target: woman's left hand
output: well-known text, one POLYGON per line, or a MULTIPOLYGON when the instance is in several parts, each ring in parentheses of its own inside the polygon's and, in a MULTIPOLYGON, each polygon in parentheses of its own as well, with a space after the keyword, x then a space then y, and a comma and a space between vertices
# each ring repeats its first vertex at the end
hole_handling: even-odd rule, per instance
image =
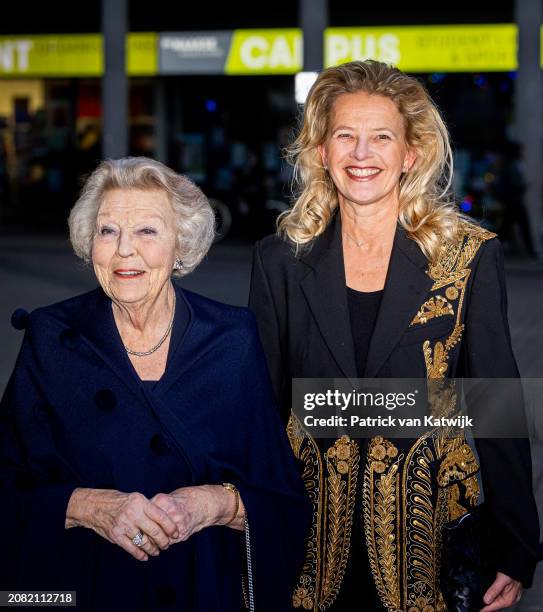
POLYGON ((487 604, 480 612, 491 612, 508 608, 519 602, 522 596, 523 588, 521 583, 498 571, 496 579, 487 591, 484 597, 484 603, 487 604))
MULTIPOLYGON (((207 527, 218 525, 224 525, 229 522, 235 507, 235 500, 233 494, 220 485, 203 485, 180 488, 168 494, 161 493, 154 496, 151 501, 168 514, 178 528, 179 537, 170 541, 174 543, 187 540, 190 536, 207 527)), ((242 522, 238 527, 236 518, 229 526, 236 528, 243 529, 242 522)), ((241 502, 237 516, 243 515, 241 502)))

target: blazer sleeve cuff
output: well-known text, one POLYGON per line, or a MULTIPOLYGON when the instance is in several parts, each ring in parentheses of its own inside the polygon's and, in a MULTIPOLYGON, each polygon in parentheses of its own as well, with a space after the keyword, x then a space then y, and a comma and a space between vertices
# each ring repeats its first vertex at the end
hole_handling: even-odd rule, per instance
POLYGON ((497 571, 501 572, 506 575, 522 583, 523 587, 527 589, 531 587, 533 583, 533 579, 536 567, 538 562, 542 557, 541 551, 538 559, 519 546, 508 550, 505 556, 497 561, 497 571))

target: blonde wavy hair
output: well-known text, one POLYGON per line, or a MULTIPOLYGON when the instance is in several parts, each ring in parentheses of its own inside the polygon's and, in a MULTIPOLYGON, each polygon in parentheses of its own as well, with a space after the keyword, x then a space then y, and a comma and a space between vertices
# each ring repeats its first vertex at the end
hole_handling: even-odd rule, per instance
POLYGON ((411 169, 402 175, 400 182, 398 221, 431 262, 435 262, 443 242, 453 239, 457 232, 460 219, 470 219, 461 214, 454 202, 450 193, 453 171, 453 161, 448 132, 440 113, 422 84, 398 69, 381 62, 368 60, 347 63, 323 70, 311 89, 304 108, 301 128, 295 140, 287 149, 287 158, 294 166, 295 205, 278 218, 278 233, 299 247, 307 245, 325 230, 338 206, 337 190, 322 162, 318 149, 328 137, 334 102, 343 94, 361 92, 383 96, 393 101, 404 120, 406 145, 416 152, 416 159, 411 169))

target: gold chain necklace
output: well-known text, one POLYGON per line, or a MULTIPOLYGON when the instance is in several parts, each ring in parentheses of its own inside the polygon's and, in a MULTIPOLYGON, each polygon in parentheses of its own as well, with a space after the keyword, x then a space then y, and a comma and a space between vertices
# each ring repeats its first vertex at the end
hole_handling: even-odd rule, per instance
POLYGON ((348 238, 359 248, 365 245, 365 241, 359 241, 349 234, 348 234, 344 229, 342 233, 348 238))

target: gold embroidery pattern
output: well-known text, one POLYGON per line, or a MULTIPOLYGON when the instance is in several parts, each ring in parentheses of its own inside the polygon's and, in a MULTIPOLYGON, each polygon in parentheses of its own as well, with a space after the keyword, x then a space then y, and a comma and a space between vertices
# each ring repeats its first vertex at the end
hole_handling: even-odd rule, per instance
POLYGON ((416 598, 416 599, 408 609, 408 612, 434 612, 434 607, 429 604, 429 600, 423 596, 421 596, 416 598))
POLYGON ((300 451, 302 443, 305 437, 305 433, 301 426, 301 424, 297 418, 291 413, 287 426, 286 430, 288 438, 294 454, 297 459, 300 459, 300 451))
POLYGON ((462 483, 465 488, 465 496, 472 506, 476 505, 478 501, 480 493, 480 489, 478 481, 475 475, 465 479, 462 483))
POLYGON ((406 460, 402 485, 405 512, 404 519, 404 528, 403 549, 405 580, 404 585, 404 595, 407 606, 416 610, 433 604, 436 594, 436 555, 437 547, 432 490, 432 478, 431 467, 435 459, 430 438, 422 437, 412 447, 406 460), (423 600, 425 606, 419 606, 423 600))
POLYGON ((335 442, 324 455, 328 476, 324 481, 321 453, 314 439, 306 433, 301 424, 295 417, 291 416, 287 428, 288 436, 295 455, 303 464, 303 481, 314 508, 312 524, 307 542, 305 563, 293 595, 293 607, 307 610, 324 611, 334 602, 338 594, 343 580, 349 553, 360 457, 357 443, 344 436, 335 442))
POLYGON ((435 541, 436 545, 434 558, 436 591, 437 601, 435 606, 436 612, 447 612, 447 607, 443 599, 442 593, 439 589, 441 564, 442 542, 443 529, 446 523, 449 519, 448 511, 449 497, 449 490, 438 487, 436 505, 434 515, 434 527, 435 541))
MULTIPOLYGON (((460 504, 460 484, 464 490, 465 504, 472 506, 477 504, 480 492, 477 477, 479 466, 473 450, 466 441, 464 431, 452 427, 437 430, 434 440, 437 458, 441 460, 437 475, 437 485, 447 493, 448 507, 445 521, 455 520, 466 513, 467 509, 460 504)), ((451 405, 456 403, 455 398, 451 405)))
POLYGON ((428 378, 442 378, 447 370, 448 364, 447 365, 448 352, 444 347, 442 342, 436 342, 432 351, 429 340, 425 340, 423 344, 423 351, 427 373, 428 378))
MULTIPOLYGON (((461 227, 463 234, 459 240, 453 244, 444 245, 441 255, 437 263, 429 267, 428 274, 434 281, 432 292, 447 286, 446 295, 453 300, 453 293, 459 297, 455 325, 451 333, 444 343, 437 341, 432 349, 429 339, 423 343, 423 351, 428 379, 436 381, 443 380, 447 371, 450 352, 460 341, 464 330, 464 325, 461 321, 463 306, 468 279, 471 272, 469 266, 483 242, 496 235, 470 223, 463 223, 461 227)), ((480 469, 470 447, 465 442, 463 433, 449 429, 440 431, 436 438, 437 458, 442 460, 440 471, 442 481, 451 476, 451 468, 456 464, 456 471, 460 473, 460 464, 464 458, 468 472, 462 472, 462 477, 456 480, 465 480, 466 497, 472 504, 476 503, 479 493, 477 479, 472 476, 480 469)), ((449 504, 448 509, 449 521, 465 512, 458 502, 460 496, 458 488, 451 487, 448 493, 449 504)), ((439 486, 447 486, 442 482, 439 486)))
MULTIPOLYGON (((439 576, 442 530, 445 523, 465 511, 459 503, 460 493, 456 481, 462 482, 468 499, 477 499, 478 485, 475 475, 479 467, 470 447, 458 432, 446 431, 419 439, 411 449, 405 462, 402 488, 405 511, 403 527, 404 597, 408 612, 421 611, 430 612, 446 610, 439 588, 439 576), (432 493, 433 483, 430 465, 440 459, 441 486, 437 488, 435 501, 432 493), (446 482, 449 486, 441 488, 446 482)), ((434 281, 431 291, 436 291, 445 287, 445 295, 448 300, 458 300, 454 328, 445 342, 437 341, 432 347, 429 340, 424 341, 422 349, 429 381, 443 381, 448 369, 450 351, 460 342, 464 328, 462 321, 463 306, 467 284, 471 271, 469 266, 483 242, 495 235, 469 223, 462 223, 459 239, 443 246, 441 254, 436 263, 429 266, 427 273, 434 281)), ((447 413, 456 406, 456 395, 438 388, 432 412, 447 413)), ((428 300, 417 315, 425 310, 428 300)))
POLYGON ((416 324, 424 324, 431 319, 447 315, 454 315, 453 307, 446 299, 439 295, 432 297, 423 304, 413 319, 410 324, 412 326, 416 324))
POLYGON ((472 449, 467 443, 463 443, 460 447, 448 454, 441 463, 437 477, 437 481, 440 486, 444 487, 455 481, 462 481, 468 476, 475 474, 479 469, 472 449))
POLYGON ((447 339, 445 343, 445 349, 447 353, 460 341, 464 328, 464 324, 457 324, 454 328, 451 334, 447 339))
POLYGON ((445 292, 446 298, 450 300, 456 300, 459 294, 458 292, 458 288, 455 286, 448 286, 445 292))
POLYGON ((439 341, 435 343, 433 352, 429 340, 424 341, 423 346, 423 351, 427 373, 427 377, 431 379, 440 379, 444 377, 448 367, 449 351, 460 341, 464 328, 464 324, 457 323, 448 338, 446 339, 445 344, 439 341))
POLYGON ((449 487, 448 496, 448 520, 454 520, 464 515, 468 511, 459 503, 460 497, 459 482, 464 487, 466 500, 473 506, 477 503, 479 495, 479 487, 476 475, 479 470, 479 465, 471 447, 467 444, 463 433, 457 432, 454 437, 448 438, 450 450, 446 452, 438 470, 437 479, 438 487, 449 487))
POLYGON ((323 501, 322 462, 320 452, 313 438, 305 433, 299 421, 292 415, 287 426, 287 433, 296 458, 302 462, 303 468, 302 477, 309 497, 313 506, 313 518, 308 537, 305 562, 296 588, 293 595, 293 605, 296 609, 301 607, 306 610, 314 610, 321 572, 320 546, 321 532, 321 520, 323 501))
MULTIPOLYGON (((405 458, 391 442, 378 437, 370 441, 362 491, 364 530, 372 574, 383 606, 390 612, 447 612, 438 586, 443 525, 457 514, 463 513, 461 491, 468 503, 475 503, 478 497, 477 460, 469 454, 467 442, 456 430, 446 434, 431 432, 413 444, 405 458), (433 474, 433 466, 439 462, 440 487, 433 474)), ((339 439, 324 453, 293 417, 288 428, 289 438, 295 454, 304 465, 303 478, 314 508, 313 524, 308 542, 304 567, 293 598, 295 608, 323 612, 336 600, 343 580, 350 544, 356 485, 359 466, 358 445, 347 438, 339 439)), ((422 343, 428 381, 443 381, 447 373, 451 352, 461 340, 464 329, 462 315, 471 263, 482 243, 495 235, 469 223, 462 223, 458 240, 444 246, 437 262, 429 266, 427 273, 433 281, 431 291, 443 290, 445 297, 434 295, 422 305, 411 324, 421 324, 440 316, 454 316, 454 326, 446 341, 422 343)), ((448 413, 448 401, 437 411, 448 413)))
POLYGON ((456 317, 455 327, 445 343, 436 342, 433 351, 428 340, 423 343, 423 350, 428 378, 441 378, 445 376, 448 366, 449 351, 460 341, 464 326, 461 322, 462 310, 468 278, 471 272, 469 266, 483 242, 496 235, 470 223, 464 222, 461 225, 461 235, 458 239, 451 243, 444 244, 437 262, 430 265, 427 273, 435 281, 430 291, 435 291, 449 285, 446 292, 455 289, 457 296, 459 291, 459 299, 456 317))
POLYGON ((435 282, 431 290, 434 291, 448 285, 454 284, 458 288, 461 280, 464 289, 466 283, 465 282, 466 271, 469 271, 468 267, 483 242, 495 236, 495 234, 468 222, 461 222, 459 230, 459 237, 453 241, 442 245, 441 253, 436 263, 429 265, 428 274, 435 282))
POLYGON ((450 520, 455 520, 463 516, 466 512, 465 508, 460 504, 458 502, 460 498, 460 493, 459 488, 457 484, 450 487, 448 498, 448 515, 450 520))
POLYGON ((326 453, 328 496, 327 523, 328 531, 326 539, 326 562, 322 585, 322 595, 319 602, 319 609, 325 610, 335 601, 342 583, 349 554, 359 465, 359 455, 358 444, 343 435, 326 453))
POLYGON ((370 440, 363 489, 363 510, 365 535, 370 564, 376 587, 383 605, 391 612, 399 610, 401 603, 400 580, 400 560, 398 550, 400 536, 399 531, 399 464, 404 455, 398 455, 398 449, 389 441, 378 436, 370 440))

